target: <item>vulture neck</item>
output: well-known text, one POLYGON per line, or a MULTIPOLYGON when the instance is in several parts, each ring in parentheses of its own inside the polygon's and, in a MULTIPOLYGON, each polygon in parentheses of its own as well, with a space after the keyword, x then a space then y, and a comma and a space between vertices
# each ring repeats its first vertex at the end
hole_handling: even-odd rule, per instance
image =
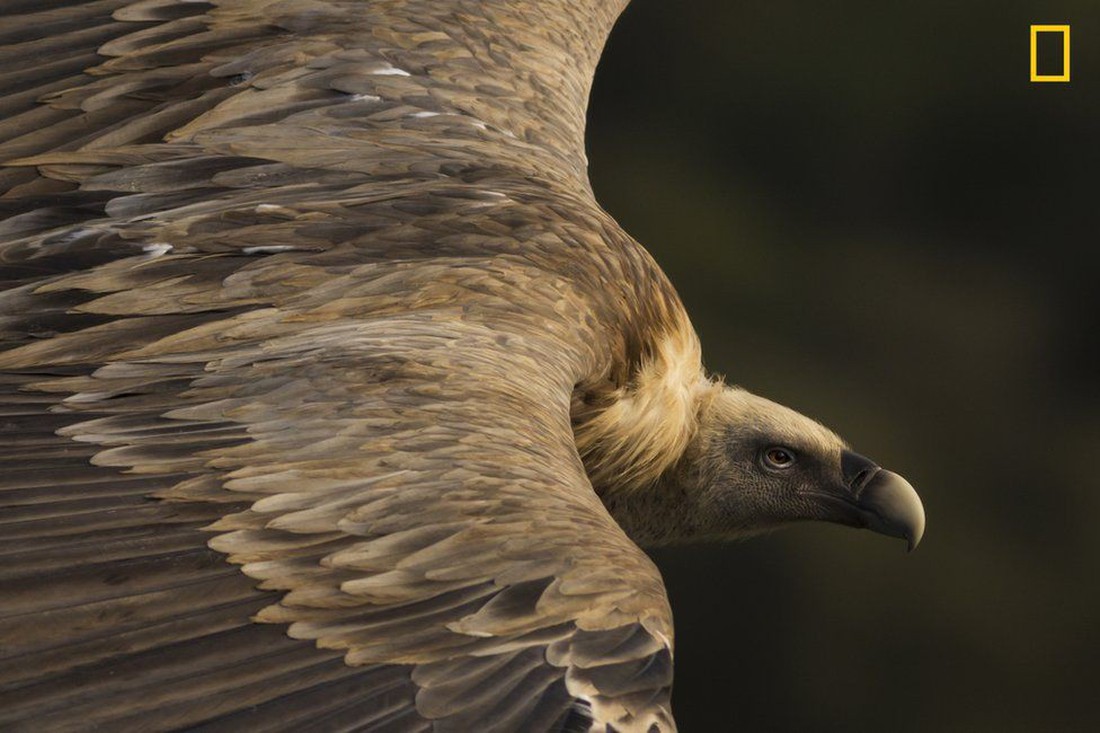
POLYGON ((574 433, 579 451, 595 490, 607 506, 644 500, 643 495, 655 492, 662 476, 680 460, 698 428, 700 414, 722 385, 707 378, 702 367, 699 339, 685 316, 676 328, 655 341, 651 350, 636 366, 630 379, 623 385, 580 389, 573 410, 574 433))

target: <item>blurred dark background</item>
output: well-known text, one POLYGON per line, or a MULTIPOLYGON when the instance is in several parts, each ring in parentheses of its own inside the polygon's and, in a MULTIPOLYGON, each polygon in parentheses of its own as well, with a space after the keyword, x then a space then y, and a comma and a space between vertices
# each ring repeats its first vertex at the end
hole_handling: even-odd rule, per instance
POLYGON ((924 544, 908 557, 901 542, 838 527, 805 525, 732 546, 682 548, 658 553, 678 624, 675 708, 683 731, 1100 731, 1100 545, 1094 537, 1100 506, 1095 464, 1100 452, 1097 370, 1100 123, 1100 4, 1094 0, 969 0, 913 2, 788 0, 678 3, 634 0, 613 35, 597 76, 590 113, 589 150, 593 184, 603 205, 653 253, 677 286, 702 337, 708 367, 738 384, 816 417, 844 435, 856 449, 908 477, 923 495, 929 519, 924 544), (1072 25, 1072 81, 1068 83, 1029 83, 1029 24, 1072 25))

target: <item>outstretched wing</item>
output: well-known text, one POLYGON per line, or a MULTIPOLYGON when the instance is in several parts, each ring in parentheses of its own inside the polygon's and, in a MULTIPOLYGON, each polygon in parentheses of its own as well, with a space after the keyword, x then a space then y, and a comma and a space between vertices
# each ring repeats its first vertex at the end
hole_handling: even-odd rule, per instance
POLYGON ((568 417, 574 384, 610 371, 648 260, 593 203, 583 176, 582 111, 597 52, 618 8, 596 3, 98 0, 40 5, 16 0, 3 8, 3 191, 0 386, 0 554, 0 724, 7 729, 568 730, 594 723, 616 730, 670 730, 671 621, 658 571, 618 528, 591 489, 577 454, 568 417))

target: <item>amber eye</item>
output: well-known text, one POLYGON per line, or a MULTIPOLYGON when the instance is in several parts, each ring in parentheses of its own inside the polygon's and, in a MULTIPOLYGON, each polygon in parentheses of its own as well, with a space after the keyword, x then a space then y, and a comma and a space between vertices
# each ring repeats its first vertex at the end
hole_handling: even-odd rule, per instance
POLYGON ((764 460, 768 467, 776 469, 786 469, 795 464, 795 455, 792 450, 781 446, 775 446, 767 449, 764 453, 764 460))

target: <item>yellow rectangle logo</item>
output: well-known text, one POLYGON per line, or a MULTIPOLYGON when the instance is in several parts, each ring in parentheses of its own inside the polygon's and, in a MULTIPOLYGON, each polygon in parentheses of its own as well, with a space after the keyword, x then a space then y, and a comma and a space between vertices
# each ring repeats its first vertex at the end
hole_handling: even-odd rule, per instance
POLYGON ((1070 82, 1070 25, 1030 25, 1030 82, 1070 82), (1063 42, 1062 65, 1062 73, 1057 75, 1038 73, 1037 54, 1037 35, 1042 32, 1061 33, 1063 42))

